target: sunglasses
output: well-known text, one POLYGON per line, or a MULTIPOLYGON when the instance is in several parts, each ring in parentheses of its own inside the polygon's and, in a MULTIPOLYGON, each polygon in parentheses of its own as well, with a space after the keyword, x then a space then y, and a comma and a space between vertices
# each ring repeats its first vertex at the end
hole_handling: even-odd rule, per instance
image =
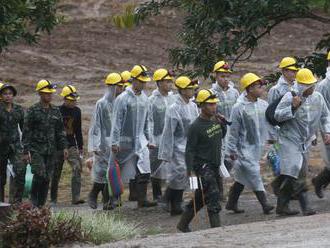
POLYGON ((80 96, 75 92, 74 92, 73 88, 69 85, 66 86, 71 90, 71 93, 65 97, 70 97, 77 98, 80 96))
POLYGON ((174 77, 175 77, 175 73, 172 71, 167 71, 167 75, 166 73, 160 80, 164 80, 167 76, 174 77))
POLYGON ((143 67, 144 66, 139 65, 139 67, 140 67, 142 71, 137 75, 134 77, 137 78, 141 76, 146 77, 150 76, 150 73, 146 71, 143 67))

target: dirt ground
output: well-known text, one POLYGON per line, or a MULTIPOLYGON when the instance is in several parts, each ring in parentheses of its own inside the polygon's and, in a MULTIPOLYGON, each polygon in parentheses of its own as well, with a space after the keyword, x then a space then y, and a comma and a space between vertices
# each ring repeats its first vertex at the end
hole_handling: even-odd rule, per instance
MULTIPOLYGON (((170 67, 168 60, 167 49, 179 45, 176 37, 182 18, 180 13, 173 11, 166 11, 164 16, 152 18, 142 26, 132 30, 120 30, 114 27, 111 22, 111 17, 120 11, 122 4, 129 1, 109 0, 61 0, 60 5, 60 11, 65 17, 65 21, 55 29, 51 35, 42 35, 39 44, 31 46, 21 43, 15 44, 4 51, 0 57, 0 79, 13 83, 19 91, 18 102, 27 107, 38 100, 33 88, 38 80, 45 78, 54 82, 71 83, 77 87, 81 98, 79 103, 83 114, 83 129, 86 142, 90 118, 94 105, 104 92, 103 83, 105 77, 109 72, 126 70, 138 63, 144 64, 153 70, 159 67, 170 67)), ((270 36, 263 39, 250 60, 237 64, 233 78, 237 82, 240 76, 247 71, 251 71, 264 75, 275 70, 280 59, 285 56, 306 55, 312 52, 320 36, 328 30, 329 26, 308 20, 295 20, 280 25, 274 29, 270 36)), ((132 218, 145 226, 154 228, 155 233, 164 232, 175 232, 175 225, 178 217, 171 217, 159 208, 154 208, 146 210, 137 210, 134 203, 125 203, 120 212, 127 218, 132 218)), ((229 214, 222 211, 223 226, 274 219, 274 215, 264 216, 252 193, 243 194, 240 204, 246 209, 248 213, 238 216, 229 214)), ((59 206, 65 208, 70 208, 70 168, 66 165, 60 187, 59 206)), ((319 147, 315 147, 311 155, 309 178, 314 177, 323 165, 320 156, 319 147)), ((312 201, 315 208, 325 213, 329 205, 328 194, 325 200, 318 200, 313 196, 312 201)), ((84 172, 82 195, 86 199, 91 184, 89 172, 85 168, 84 172)), ((194 225, 194 229, 202 229, 207 226, 206 219, 202 217, 194 225)), ((264 179, 267 186, 272 178, 270 169, 264 166, 264 179)), ((57 97, 54 101, 59 105, 61 98, 57 97)), ((271 201, 275 204, 274 197, 270 196, 271 201)), ((154 84, 150 83, 149 87, 154 88, 154 84)), ((231 183, 230 179, 227 184, 231 183)))

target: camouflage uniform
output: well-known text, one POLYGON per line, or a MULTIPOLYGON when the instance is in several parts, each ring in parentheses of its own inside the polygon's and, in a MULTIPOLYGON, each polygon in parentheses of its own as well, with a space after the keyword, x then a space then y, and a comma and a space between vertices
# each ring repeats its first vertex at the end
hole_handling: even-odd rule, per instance
POLYGON ((32 203, 36 206, 43 206, 46 202, 49 184, 54 168, 54 159, 57 149, 62 150, 66 148, 66 137, 61 113, 58 108, 52 105, 47 109, 42 107, 41 103, 37 103, 28 109, 25 120, 23 136, 24 153, 30 152, 31 156, 31 170, 34 175, 32 184, 31 195, 32 203))
POLYGON ((13 186, 14 186, 13 195, 15 202, 21 202, 24 189, 26 165, 22 161, 22 147, 19 130, 18 128, 23 129, 24 117, 24 113, 23 108, 19 105, 13 103, 12 112, 7 112, 5 103, 0 103, 0 168, 0 201, 4 202, 4 189, 6 182, 6 172, 8 160, 10 161, 13 166, 14 171, 15 175, 13 186))

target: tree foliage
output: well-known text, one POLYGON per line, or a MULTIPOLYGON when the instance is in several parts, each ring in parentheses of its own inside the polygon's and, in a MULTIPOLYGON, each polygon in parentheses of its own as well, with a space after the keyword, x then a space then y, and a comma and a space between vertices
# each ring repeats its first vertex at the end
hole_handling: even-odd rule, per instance
POLYGON ((29 43, 36 43, 39 37, 39 33, 45 31, 49 33, 59 21, 56 15, 56 5, 59 0, 0 0, 0 52, 11 43, 22 39, 29 43))
MULTIPOLYGON (((316 20, 323 23, 330 23, 330 18, 313 13, 313 1, 307 0, 217 0, 150 0, 138 6, 135 11, 136 19, 136 24, 141 24, 145 18, 152 16, 161 14, 161 10, 165 8, 177 8, 184 12, 184 18, 181 30, 178 37, 183 46, 174 48, 170 50, 170 59, 174 66, 187 69, 192 68, 192 72, 197 75, 207 76, 210 72, 215 62, 224 58, 232 60, 233 67, 236 62, 248 59, 252 54, 255 48, 259 45, 260 39, 269 34, 275 27, 281 23, 292 19, 305 18, 316 20)), ((317 74, 322 74, 324 69, 319 70, 320 63, 324 63, 324 55, 318 53, 302 59, 311 67, 317 70, 317 74)), ((330 34, 327 32, 317 45, 315 49, 319 52, 330 47, 330 34)), ((325 0, 324 5, 326 9, 330 0, 325 0)))

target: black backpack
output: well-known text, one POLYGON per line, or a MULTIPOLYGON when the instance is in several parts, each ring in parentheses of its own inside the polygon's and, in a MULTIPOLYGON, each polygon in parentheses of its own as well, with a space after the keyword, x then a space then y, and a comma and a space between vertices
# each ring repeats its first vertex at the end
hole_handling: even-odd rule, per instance
MULTIPOLYGON (((278 105, 282 99, 284 95, 278 99, 270 104, 268 106, 265 112, 265 116, 267 121, 273 126, 280 126, 286 121, 280 122, 275 119, 275 112, 278 105)), ((296 93, 292 91, 291 92, 291 93, 293 97, 296 96, 296 93)))

